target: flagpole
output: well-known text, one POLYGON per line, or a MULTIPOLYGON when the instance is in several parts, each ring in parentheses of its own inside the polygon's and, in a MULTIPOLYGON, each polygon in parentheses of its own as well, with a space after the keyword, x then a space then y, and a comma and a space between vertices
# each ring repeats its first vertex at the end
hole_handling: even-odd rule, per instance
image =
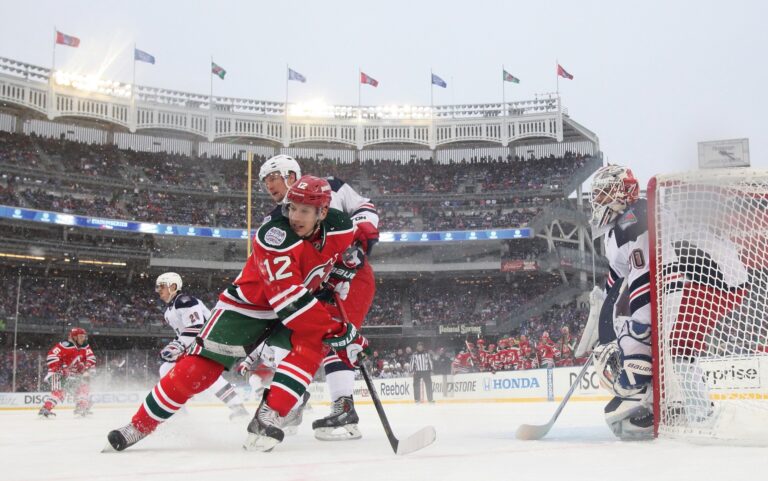
POLYGON ((451 84, 453 87, 451 91, 451 98, 452 96, 451 102, 453 105, 451 109, 451 117, 454 118, 455 116, 456 103, 455 100, 455 92, 456 90, 453 76, 451 76, 451 84))
POLYGON ((213 116, 213 58, 211 55, 210 62, 210 70, 209 74, 210 78, 210 87, 209 108, 209 112, 211 125, 210 126, 209 132, 214 133, 213 116))
POLYGON ((506 71, 504 66, 502 63, 502 105, 503 115, 505 118, 508 114, 506 106, 505 91, 506 78, 505 80, 506 71))
POLYGON ((132 99, 132 103, 135 102, 135 95, 136 73, 136 43, 134 43, 133 62, 132 89, 131 87, 132 99))
POLYGON ((361 101, 361 84, 362 86, 361 77, 361 70, 359 67, 358 72, 357 80, 358 84, 358 119, 362 120, 361 101))
POLYGON ((560 60, 556 59, 557 68, 556 69, 556 92, 559 97, 559 77, 560 79, 559 70, 559 61, 560 60))
POLYGON ((285 102, 284 109, 285 125, 286 133, 288 128, 288 102, 289 96, 288 92, 289 86, 289 72, 290 68, 288 64, 286 64, 286 69, 285 73, 286 77, 286 81, 285 102))
POLYGON ((434 87, 433 76, 433 72, 431 68, 430 71, 430 105, 431 109, 430 110, 433 117, 434 117, 433 113, 434 107, 433 95, 434 87))
POLYGON ((50 77, 49 81, 53 84, 53 75, 55 70, 56 58, 56 54, 57 34, 57 30, 55 26, 54 27, 53 46, 52 61, 52 65, 50 73, 50 77))

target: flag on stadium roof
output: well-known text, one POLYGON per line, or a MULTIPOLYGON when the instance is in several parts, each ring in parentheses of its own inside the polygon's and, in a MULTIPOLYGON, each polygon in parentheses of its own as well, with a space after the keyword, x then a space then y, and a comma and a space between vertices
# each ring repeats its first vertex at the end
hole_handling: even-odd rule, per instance
POLYGON ((438 76, 434 74, 431 74, 431 83, 435 85, 439 86, 443 88, 447 88, 447 84, 443 79, 438 76))
POLYGON ((56 43, 59 44, 68 46, 73 47, 79 47, 80 39, 74 36, 67 35, 61 32, 56 31, 56 43))
POLYGON ((368 84, 374 87, 378 86, 379 82, 373 78, 362 72, 359 74, 361 75, 360 80, 361 84, 368 84))
POLYGON ((564 78, 568 79, 572 79, 575 77, 569 73, 558 63, 557 66, 557 75, 564 78))
POLYGON ((140 61, 152 64, 155 64, 155 57, 152 55, 137 48, 134 48, 134 57, 135 61, 140 61))
POLYGON ((520 82, 519 78, 516 77, 504 69, 503 72, 503 81, 519 84, 520 82))
POLYGON ((226 70, 221 67, 214 62, 211 62, 211 73, 218 76, 219 77, 223 80, 224 79, 226 74, 226 70))
POLYGON ((298 81, 304 83, 306 82, 306 77, 305 77, 301 74, 300 73, 289 68, 288 69, 288 80, 293 80, 298 81))

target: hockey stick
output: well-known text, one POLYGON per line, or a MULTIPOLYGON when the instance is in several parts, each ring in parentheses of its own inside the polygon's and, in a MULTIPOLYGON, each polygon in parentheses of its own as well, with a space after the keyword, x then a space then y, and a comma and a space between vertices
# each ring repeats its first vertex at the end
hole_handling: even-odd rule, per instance
POLYGON ((524 440, 539 440, 546 436, 554 424, 576 388, 581 382, 592 363, 594 357, 591 353, 589 357, 556 410, 548 422, 542 425, 537 425, 523 424, 519 426, 516 432, 517 439, 524 440))
MULTIPOLYGON (((365 366, 361 362, 359 368, 363 377, 378 415, 390 444, 395 454, 402 455, 408 454, 419 450, 433 443, 436 438, 436 432, 433 426, 428 426, 402 440, 398 439, 394 434, 376 390, 376 388, 365 366)), ((337 293, 334 293, 334 299, 344 322, 348 322, 348 318, 345 310, 339 298, 337 293)))

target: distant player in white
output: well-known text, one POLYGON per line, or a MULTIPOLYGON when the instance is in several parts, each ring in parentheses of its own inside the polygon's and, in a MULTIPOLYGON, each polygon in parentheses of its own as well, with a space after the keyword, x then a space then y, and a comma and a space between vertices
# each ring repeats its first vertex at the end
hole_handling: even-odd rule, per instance
MULTIPOLYGON (((177 337, 161 350, 160 357, 165 361, 159 368, 160 377, 164 376, 173 369, 177 360, 187 353, 194 344, 197 335, 210 315, 210 310, 198 299, 192 296, 181 292, 183 284, 179 274, 172 272, 167 272, 157 277, 155 289, 161 300, 167 305, 164 315, 165 321, 175 332, 177 337)), ((230 383, 221 376, 209 389, 230 408, 230 419, 249 416, 242 399, 230 383)))
MULTIPOLYGON (((373 246, 379 239, 378 227, 379 215, 369 199, 360 195, 348 184, 338 178, 327 177, 332 190, 331 207, 349 214, 354 224, 354 244, 345 254, 345 267, 337 264, 330 277, 338 275, 344 282, 336 283, 336 290, 342 300, 349 321, 360 330, 375 295, 375 282, 373 270, 365 258, 370 255, 373 246)), ((353 402, 354 372, 331 350, 323 362, 332 405, 328 416, 314 421, 312 426, 316 438, 322 440, 344 440, 357 439, 362 436, 357 425, 359 420, 353 402)), ((265 161, 260 168, 259 179, 272 199, 278 204, 263 222, 282 215, 282 203, 288 188, 301 177, 301 170, 297 161, 288 155, 277 155, 265 161)), ((263 363, 269 366, 271 362, 278 361, 286 354, 278 348, 271 350, 262 346, 249 356, 239 368, 240 372, 245 373, 253 370, 260 353, 263 363)), ((291 413, 283 426, 296 427, 301 421, 301 409, 291 413)), ((297 406, 304 407, 300 402, 297 406)))

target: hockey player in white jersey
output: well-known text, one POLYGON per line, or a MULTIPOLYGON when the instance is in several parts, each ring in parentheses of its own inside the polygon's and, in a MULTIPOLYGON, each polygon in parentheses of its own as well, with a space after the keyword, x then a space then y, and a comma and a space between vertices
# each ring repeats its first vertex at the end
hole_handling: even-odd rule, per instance
MULTIPOLYGON (((603 236, 604 248, 610 266, 604 289, 595 288, 591 296, 592 310, 584 338, 597 337, 599 311, 609 324, 608 333, 603 330, 594 354, 596 370, 602 386, 615 396, 605 408, 606 421, 614 433, 621 439, 650 439, 653 435, 653 424, 651 322, 649 254, 646 200, 639 198, 639 185, 631 170, 616 164, 600 168, 596 173, 592 185, 591 205, 593 212, 591 221, 594 237, 603 236), (609 300, 617 305, 602 305, 602 301, 610 291, 609 300), (628 301, 627 309, 620 309, 621 300, 628 301)), ((581 342, 576 355, 583 355, 585 347, 593 342, 581 342)))
MULTIPOLYGON (((345 266, 337 264, 330 276, 337 276, 345 281, 335 285, 339 294, 350 322, 359 330, 375 296, 375 281, 372 268, 365 258, 370 255, 372 247, 378 240, 378 214, 370 199, 361 196, 348 184, 338 178, 328 177, 328 181, 332 189, 331 207, 347 213, 353 219, 355 244, 345 253, 345 266)), ((353 402, 354 372, 331 350, 323 363, 332 402, 331 412, 328 416, 314 421, 312 426, 317 440, 344 440, 361 438, 361 434, 357 425, 359 420, 353 402)), ((278 155, 267 160, 260 168, 259 178, 270 197, 279 205, 265 218, 265 222, 282 214, 282 203, 288 188, 301 177, 301 168, 294 158, 286 155, 278 155)), ((301 410, 290 414, 284 425, 296 425, 301 422, 301 410)), ((245 364, 240 367, 240 372, 247 372, 258 355, 259 349, 246 359, 245 364)), ((284 355, 278 347, 272 353, 268 348, 262 352, 274 356, 277 361, 284 355)))
MULTIPOLYGON (((179 274, 172 272, 166 272, 157 277, 155 289, 160 298, 166 305, 164 316, 166 322, 175 332, 177 337, 161 350, 160 357, 165 361, 159 368, 160 378, 172 370, 178 360, 194 345, 196 337, 210 315, 210 310, 198 299, 181 291, 183 283, 179 274)), ((233 385, 221 376, 211 387, 210 391, 230 408, 230 419, 246 418, 250 415, 245 408, 241 397, 235 390, 233 385)))

